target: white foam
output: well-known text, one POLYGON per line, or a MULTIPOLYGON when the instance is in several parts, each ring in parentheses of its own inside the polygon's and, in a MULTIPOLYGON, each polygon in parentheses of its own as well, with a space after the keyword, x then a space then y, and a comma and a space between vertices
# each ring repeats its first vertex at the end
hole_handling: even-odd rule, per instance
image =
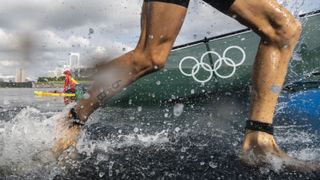
POLYGON ((320 159, 320 148, 309 148, 307 147, 302 149, 297 151, 298 150, 288 152, 289 155, 295 157, 299 157, 299 159, 308 161, 312 161, 320 159))
POLYGON ((14 118, 7 122, 0 121, 1 132, 0 133, 0 142, 1 146, 0 151, 0 168, 6 167, 10 168, 9 171, 15 171, 15 174, 21 175, 36 171, 43 166, 48 165, 53 159, 49 157, 51 152, 49 151, 53 144, 54 136, 54 126, 57 116, 47 119, 38 109, 28 107, 21 110, 14 118), (40 157, 45 158, 46 164, 41 163, 40 157), (38 157, 36 156, 40 154, 41 156, 38 157))
POLYGON ((91 140, 87 138, 85 131, 82 132, 79 139, 76 147, 78 151, 78 152, 88 154, 86 155, 90 155, 96 150, 101 150, 108 153, 109 152, 113 152, 114 149, 119 148, 127 147, 135 145, 138 145, 146 147, 156 144, 161 144, 169 142, 168 133, 167 129, 162 131, 154 134, 142 134, 134 133, 126 135, 118 135, 117 139, 121 141, 119 141, 112 139, 98 140, 100 141, 91 140))
POLYGON ((276 138, 278 143, 283 144, 297 144, 310 143, 314 142, 317 138, 318 137, 314 134, 311 134, 307 132, 303 131, 301 131, 297 132, 296 128, 303 127, 303 126, 292 125, 290 126, 279 126, 275 128, 280 129, 281 129, 281 134, 277 134, 276 138))

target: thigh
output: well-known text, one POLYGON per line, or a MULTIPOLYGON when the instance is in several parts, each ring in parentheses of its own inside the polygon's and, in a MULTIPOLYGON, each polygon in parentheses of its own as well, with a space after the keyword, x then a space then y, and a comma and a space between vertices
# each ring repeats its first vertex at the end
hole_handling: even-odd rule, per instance
MULTIPOLYGON (((141 28, 140 37, 134 51, 130 52, 124 56, 129 55, 127 56, 135 55, 135 61, 145 60, 139 55, 143 54, 143 56, 158 50, 158 53, 161 53, 161 57, 165 58, 169 54, 175 40, 180 30, 185 18, 187 10, 187 4, 177 4, 177 1, 173 2, 169 0, 145 0, 142 7, 141 20, 141 28)), ((104 61, 96 65, 97 70, 101 70, 108 66, 111 61, 109 59, 108 61, 104 61)), ((182 0, 185 1, 190 1, 188 0, 182 0)))
MULTIPOLYGON (((157 47, 155 46, 163 45, 168 46, 172 46, 180 30, 185 18, 187 10, 187 6, 181 4, 173 3, 178 1, 160 0, 149 0, 151 1, 146 0, 143 5, 142 13, 141 18, 141 32, 140 39, 138 43, 137 48, 147 49, 157 47)), ((170 49, 172 48, 166 47, 170 49)))

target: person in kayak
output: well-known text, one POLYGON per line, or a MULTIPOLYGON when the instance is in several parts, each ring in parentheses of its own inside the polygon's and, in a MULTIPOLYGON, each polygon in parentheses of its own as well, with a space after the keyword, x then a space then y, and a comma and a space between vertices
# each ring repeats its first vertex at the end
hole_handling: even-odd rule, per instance
POLYGON ((76 91, 76 87, 79 83, 73 78, 71 73, 69 69, 65 69, 64 73, 63 73, 65 76, 64 84, 64 88, 63 92, 66 93, 75 93, 76 91))
MULTIPOLYGON (((70 70, 69 69, 65 69, 64 74, 65 75, 64 86, 63 92, 66 93, 75 93, 76 95, 77 90, 77 86, 79 86, 79 83, 73 78, 70 70)), ((71 102, 74 102, 75 101, 75 97, 64 97, 64 101, 65 105, 67 105, 71 102)))
MULTIPOLYGON (((289 167, 305 169, 308 168, 314 170, 315 166, 308 163, 296 160, 290 157, 278 147, 273 135, 273 118, 276 104, 284 82, 287 71, 288 65, 295 47, 299 39, 301 32, 301 25, 297 19, 284 7, 275 0, 204 0, 204 1, 222 12, 232 17, 250 28, 261 37, 253 69, 252 84, 251 107, 249 117, 246 126, 246 133, 243 142, 241 157, 244 161, 255 166, 261 163, 269 163, 270 156, 278 158, 282 160, 283 164, 289 167)), ((75 107, 70 110, 70 118, 63 124, 64 132, 62 136, 57 141, 53 151, 57 156, 71 145, 75 145, 77 137, 83 124, 87 121, 88 117, 99 107, 106 103, 109 99, 138 79, 148 74, 163 68, 186 16, 189 0, 145 0, 142 6, 141 23, 141 31, 140 38, 134 50, 119 57, 110 62, 102 63, 97 66, 98 71, 96 80, 88 91, 88 96, 82 99, 75 107)))

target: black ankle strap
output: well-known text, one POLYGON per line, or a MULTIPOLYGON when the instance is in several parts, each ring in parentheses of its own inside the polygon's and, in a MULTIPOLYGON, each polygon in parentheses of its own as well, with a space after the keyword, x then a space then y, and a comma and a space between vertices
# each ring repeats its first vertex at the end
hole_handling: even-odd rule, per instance
POLYGON ((246 129, 256 131, 260 131, 265 132, 269 134, 273 135, 273 133, 274 129, 272 124, 265 123, 252 120, 247 120, 246 123, 246 129))
POLYGON ((83 121, 82 123, 79 117, 74 108, 71 108, 70 111, 70 113, 72 117, 72 123, 74 124, 83 126, 84 125, 83 121))

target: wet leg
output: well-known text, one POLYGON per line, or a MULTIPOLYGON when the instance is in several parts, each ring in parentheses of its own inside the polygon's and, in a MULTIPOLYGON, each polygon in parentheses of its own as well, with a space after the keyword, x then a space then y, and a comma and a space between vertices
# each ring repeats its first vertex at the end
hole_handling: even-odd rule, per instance
MULTIPOLYGON (((75 107, 75 109, 81 121, 85 122, 90 115, 92 113, 99 107, 116 94, 135 81, 146 74, 151 73, 160 69, 164 66, 171 49, 183 23, 187 10, 185 7, 173 4, 160 2, 143 3, 141 19, 141 33, 139 41, 135 49, 120 57, 115 59, 108 63, 99 64, 96 80, 88 92, 88 96, 80 101, 75 107)), ((70 128, 63 124, 64 133, 61 133, 62 137, 58 139, 53 151, 57 156, 70 145, 75 144, 76 138, 79 133, 80 129, 69 124, 70 128), (64 137, 64 134, 68 134, 68 136, 73 138, 64 137)))
MULTIPOLYGON (((253 29, 261 38, 254 65, 253 74, 251 108, 249 119, 265 123, 272 124, 274 113, 278 98, 282 88, 287 72, 288 64, 301 33, 301 25, 287 9, 282 6, 275 0, 262 0, 258 1, 252 0, 236 0, 229 10, 230 14, 242 23, 253 29)), ((290 157, 278 147, 273 136, 264 132, 247 130, 244 140, 242 150, 242 158, 247 162, 252 164, 265 163, 270 160, 269 157, 275 157, 283 160, 284 165, 294 168, 302 168, 306 170, 314 170, 315 167, 310 166, 307 168, 306 164, 290 157)))

